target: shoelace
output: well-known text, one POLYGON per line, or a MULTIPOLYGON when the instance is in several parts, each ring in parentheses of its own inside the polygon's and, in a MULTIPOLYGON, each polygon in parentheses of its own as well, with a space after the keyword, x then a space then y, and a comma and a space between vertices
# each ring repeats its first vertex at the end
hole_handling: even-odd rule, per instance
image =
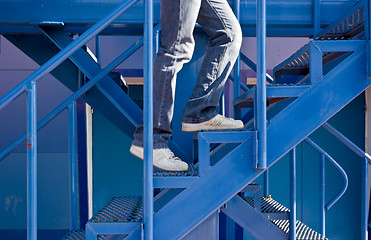
POLYGON ((177 157, 175 157, 174 153, 169 149, 165 148, 167 149, 161 149, 161 152, 164 156, 165 154, 165 158, 167 155, 168 160, 169 160, 174 163, 175 163, 176 160, 181 160, 177 157))
POLYGON ((231 120, 231 121, 235 119, 231 118, 225 117, 221 115, 217 115, 217 116, 210 120, 209 121, 210 125, 221 125, 225 119, 231 120))

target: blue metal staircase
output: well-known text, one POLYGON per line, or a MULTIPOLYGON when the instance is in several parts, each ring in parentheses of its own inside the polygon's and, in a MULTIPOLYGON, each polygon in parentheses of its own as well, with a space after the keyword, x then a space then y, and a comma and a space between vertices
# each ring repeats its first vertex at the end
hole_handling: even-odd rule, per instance
MULTIPOLYGON (((273 236, 277 239, 287 239, 289 210, 270 198, 250 198, 243 195, 249 185, 266 170, 257 168, 257 143, 259 134, 254 129, 237 131, 205 131, 198 133, 198 163, 192 164, 187 172, 183 173, 168 172, 156 169, 153 174, 154 188, 165 189, 155 198, 154 229, 154 239, 160 240, 184 238, 211 215, 221 210, 258 239, 269 239, 273 236), (216 164, 211 164, 210 155, 210 144, 226 144, 233 143, 233 149, 219 159, 213 160, 216 164)), ((350 14, 338 20, 318 35, 309 43, 275 69, 275 83, 267 86, 267 103, 272 105, 285 99, 291 99, 284 108, 270 118, 267 128, 267 164, 269 168, 371 85, 367 72, 369 57, 367 40, 363 40, 365 31, 364 8, 361 2, 353 8, 350 14)), ((139 197, 118 197, 113 199, 86 224, 86 234, 82 231, 72 231, 63 239, 142 239, 143 231, 143 199, 139 197)), ((129 97, 111 77, 107 76, 82 96, 85 101, 103 114, 125 133, 131 136, 135 128, 142 120, 142 111, 129 97)), ((42 22, 35 24, 45 36, 34 35, 20 36, 5 35, 6 38, 41 65, 61 50, 73 43, 72 36, 57 24, 46 24, 42 22)), ((87 83, 75 81, 80 70, 90 81, 98 76, 102 70, 98 63, 83 48, 79 48, 67 61, 51 72, 55 77, 75 93, 87 83)), ((254 109, 256 88, 254 86, 234 101, 236 107, 254 109)), ((326 239, 298 221, 296 239, 326 239)), ((172 141, 171 147, 177 155, 185 159, 190 158, 172 141)), ((224 152, 225 148, 221 145, 214 152, 224 152)), ((133 47, 133 51, 143 44, 141 40, 133 47)))

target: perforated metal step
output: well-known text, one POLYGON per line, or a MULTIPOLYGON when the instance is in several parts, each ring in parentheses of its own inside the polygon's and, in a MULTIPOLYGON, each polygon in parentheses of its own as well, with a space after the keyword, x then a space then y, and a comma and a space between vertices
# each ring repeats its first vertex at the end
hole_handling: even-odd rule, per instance
MULTIPOLYGON (((261 200, 261 212, 266 213, 289 213, 290 211, 290 210, 270 197, 262 197, 261 200)), ((252 197, 243 197, 243 199, 253 207, 254 207, 254 198, 252 197)))
POLYGON ((156 177, 187 177, 198 176, 198 170, 195 166, 194 164, 188 164, 188 171, 182 172, 174 172, 162 170, 155 167, 153 169, 154 173, 153 176, 156 177))
POLYGON ((91 219, 88 222, 97 223, 130 222, 141 222, 143 214, 143 202, 142 197, 115 197, 91 219))
MULTIPOLYGON (((326 238, 317 232, 307 226, 298 220, 296 222, 296 239, 301 240, 327 240, 327 238, 326 238)), ((283 231, 287 234, 289 234, 290 224, 289 220, 270 220, 283 231)))

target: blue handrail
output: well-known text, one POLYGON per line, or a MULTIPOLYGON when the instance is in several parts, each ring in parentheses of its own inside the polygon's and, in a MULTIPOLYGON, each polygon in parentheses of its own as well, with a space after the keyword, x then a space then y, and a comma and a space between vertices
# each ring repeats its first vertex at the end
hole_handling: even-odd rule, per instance
POLYGON ((347 146, 354 152, 359 156, 362 158, 366 158, 367 159, 369 164, 371 164, 371 156, 365 152, 356 145, 350 140, 332 126, 328 123, 325 123, 321 126, 333 135, 344 144, 347 146))
POLYGON ((346 173, 342 167, 327 153, 310 139, 311 138, 307 138, 304 140, 321 154, 321 187, 321 218, 321 234, 325 235, 325 209, 328 210, 343 196, 347 189, 348 185, 348 178, 346 173), (325 183, 324 164, 324 160, 327 159, 340 173, 343 179, 343 186, 339 193, 335 196, 325 205, 325 183))
POLYGON ((339 171, 343 179, 343 186, 341 190, 336 196, 332 198, 326 206, 325 206, 328 211, 343 195, 347 189, 348 185, 348 178, 346 173, 342 167, 327 153, 310 139, 311 138, 307 138, 304 140, 308 143, 319 152, 324 155, 327 160, 339 171))

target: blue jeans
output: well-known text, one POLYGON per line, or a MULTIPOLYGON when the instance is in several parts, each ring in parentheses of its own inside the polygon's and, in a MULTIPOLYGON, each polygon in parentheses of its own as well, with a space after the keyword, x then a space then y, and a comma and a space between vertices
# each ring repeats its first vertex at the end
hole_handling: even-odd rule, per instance
MULTIPOLYGON (((153 122, 154 134, 153 144, 154 148, 167 147, 167 143, 172 134, 171 125, 174 107, 176 76, 181 69, 184 63, 189 62, 192 57, 195 44, 193 36, 193 31, 197 21, 209 36, 209 43, 206 50, 196 84, 183 112, 182 123, 198 123, 210 120, 217 115, 216 109, 226 81, 239 53, 242 41, 242 32, 238 21, 226 0, 161 0, 161 32, 160 47, 153 66, 154 70, 153 74, 154 82, 153 86, 154 100, 153 108, 154 116, 153 122)), ((143 125, 137 127, 134 137, 133 145, 143 146, 143 125)))

